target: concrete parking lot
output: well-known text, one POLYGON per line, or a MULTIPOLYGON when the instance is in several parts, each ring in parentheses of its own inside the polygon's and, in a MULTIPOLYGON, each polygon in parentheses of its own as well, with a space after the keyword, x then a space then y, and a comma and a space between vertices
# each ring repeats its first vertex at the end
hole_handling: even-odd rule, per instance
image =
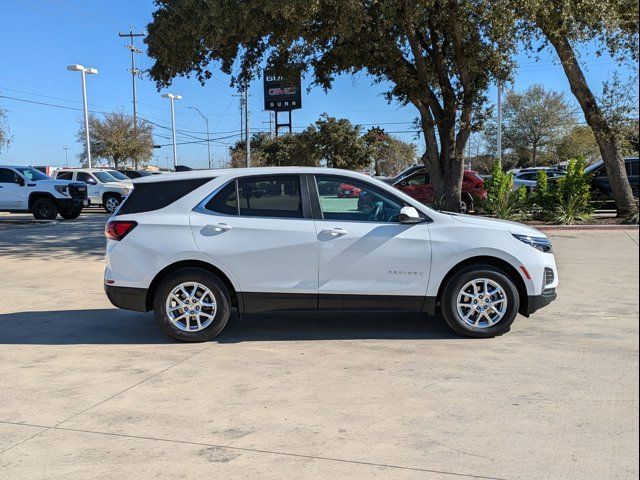
POLYGON ((87 213, 77 221, 35 224, 26 216, 0 216, 0 479, 139 478, 327 478, 434 479, 473 478, 525 479, 574 478, 638 478, 638 230, 552 232, 561 279, 558 301, 529 319, 519 318, 509 334, 492 340, 468 340, 453 335, 439 319, 412 315, 269 315, 235 318, 218 341, 193 345, 170 342, 155 325, 153 315, 115 310, 107 301, 102 288, 104 214, 87 213))

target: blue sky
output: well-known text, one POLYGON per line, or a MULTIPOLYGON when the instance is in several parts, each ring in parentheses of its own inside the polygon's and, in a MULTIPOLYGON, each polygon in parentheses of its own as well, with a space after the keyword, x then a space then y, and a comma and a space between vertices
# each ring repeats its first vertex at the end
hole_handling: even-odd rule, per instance
MULTIPOLYGON (((112 0, 108 2, 92 0, 4 0, 0 27, 0 95, 13 98, 0 98, 0 106, 6 110, 13 141, 9 149, 0 153, 0 162, 39 165, 65 165, 65 146, 69 146, 69 163, 73 165, 81 146, 76 140, 81 104, 80 74, 66 71, 66 65, 76 63, 99 69, 99 75, 87 77, 89 108, 96 111, 131 110, 130 54, 123 46, 128 40, 117 37, 118 31, 128 31, 130 26, 139 31, 151 20, 152 0, 112 0), (54 105, 50 106, 29 102, 39 102, 54 105)), ((339 78, 328 95, 316 88, 303 96, 303 108, 293 112, 294 129, 299 130, 315 120, 324 112, 363 125, 380 125, 403 139, 417 143, 421 152, 423 142, 408 131, 417 113, 413 107, 387 103, 382 96, 384 85, 373 85, 366 74, 339 78)), ((178 141, 193 141, 193 135, 202 137, 205 127, 203 119, 188 106, 198 107, 209 119, 212 138, 227 137, 213 144, 212 155, 215 167, 224 163, 228 143, 238 138, 240 125, 239 102, 225 75, 219 72, 203 87, 194 79, 177 79, 169 91, 183 95, 183 100, 176 103, 176 123, 179 130, 192 133, 178 135, 178 141)), ((566 92, 567 98, 574 102, 564 75, 553 55, 543 53, 538 63, 524 54, 519 57, 520 65, 514 87, 520 90, 539 82, 551 89, 566 92)), ((140 116, 167 127, 170 123, 169 105, 148 78, 138 79, 138 111, 140 116)), ((582 54, 589 81, 596 91, 617 67, 611 59, 596 57, 588 47, 582 54)), ((261 79, 251 85, 250 109, 252 131, 269 129, 269 113, 262 110, 261 79)), ((178 145, 179 163, 201 168, 207 164, 206 145, 178 145)), ((154 162, 165 167, 171 160, 171 147, 154 150, 154 162)), ((170 130, 155 128, 155 144, 169 143, 170 130)), ((143 69, 151 66, 151 60, 143 54, 138 56, 138 66, 143 69)), ((495 100, 495 88, 488 93, 495 100)), ((632 73, 624 68, 623 77, 632 73)), ((136 45, 145 49, 139 38, 136 45)))

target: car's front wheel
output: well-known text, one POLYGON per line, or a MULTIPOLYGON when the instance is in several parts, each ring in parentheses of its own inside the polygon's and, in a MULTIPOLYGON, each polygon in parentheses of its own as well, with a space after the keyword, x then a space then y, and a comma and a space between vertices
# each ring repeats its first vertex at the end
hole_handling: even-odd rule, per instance
POLYGON ((501 335, 508 332, 518 313, 520 302, 518 290, 512 280, 501 270, 490 265, 475 265, 466 268, 454 275, 446 284, 440 301, 442 315, 449 326, 458 333, 464 336, 479 338, 489 338, 501 335))
POLYGON ((174 339, 186 342, 204 342, 216 337, 224 328, 228 321, 231 310, 229 296, 226 286, 213 274, 205 270, 197 268, 188 268, 172 273, 159 284, 154 297, 154 310, 156 321, 164 332, 174 339))
POLYGON ((33 215, 35 219, 40 220, 55 220, 58 214, 58 209, 54 201, 48 198, 40 198, 33 203, 32 210, 33 215))

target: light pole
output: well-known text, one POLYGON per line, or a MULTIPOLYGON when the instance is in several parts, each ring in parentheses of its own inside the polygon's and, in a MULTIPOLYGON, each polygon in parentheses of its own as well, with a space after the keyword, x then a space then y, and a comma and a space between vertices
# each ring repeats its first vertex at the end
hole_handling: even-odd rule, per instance
POLYGON ((204 120, 206 124, 207 146, 208 160, 208 168, 211 169, 212 167, 211 161, 210 144, 209 125, 208 118, 196 107, 191 107, 193 106, 187 108, 189 108, 195 110, 204 120))
POLYGON ((66 146, 64 147, 62 147, 65 152, 65 166, 69 167, 68 166, 68 152, 70 148, 71 147, 66 146))
POLYGON ((502 82, 498 80, 497 100, 498 107, 497 120, 497 150, 498 160, 502 163, 502 82))
POLYGON ((177 165, 177 158, 176 135, 175 125, 174 104, 174 100, 180 100, 183 98, 179 95, 176 95, 171 93, 162 94, 162 97, 170 99, 171 111, 171 120, 172 132, 173 146, 173 150, 174 170, 177 165))
POLYGON ((67 66, 67 70, 72 71, 77 71, 81 72, 82 90, 83 100, 84 116, 85 130, 86 152, 88 167, 92 168, 89 132, 89 124, 86 89, 86 74, 98 74, 98 69, 85 67, 79 64, 75 64, 67 66))

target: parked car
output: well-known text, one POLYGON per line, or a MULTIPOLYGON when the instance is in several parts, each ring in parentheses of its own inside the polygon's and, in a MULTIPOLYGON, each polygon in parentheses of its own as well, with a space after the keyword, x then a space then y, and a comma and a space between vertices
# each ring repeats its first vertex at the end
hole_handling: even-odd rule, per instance
POLYGON ((119 171, 114 169, 102 169, 102 171, 104 171, 113 177, 118 181, 119 181, 128 185, 129 185, 132 189, 133 185, 132 179, 125 175, 119 171))
POLYGON ((518 313, 528 316, 555 299, 558 276, 551 245, 546 235, 528 226, 485 218, 434 211, 398 189, 355 172, 323 168, 288 167, 279 169, 257 168, 175 173, 170 178, 148 177, 137 180, 136 188, 105 226, 106 246, 105 292, 115 307, 145 312, 153 309, 160 328, 174 339, 190 342, 206 341, 218 335, 227 323, 232 307, 243 313, 275 311, 341 311, 370 310, 423 312, 431 315, 440 310, 449 326, 460 334, 475 337, 493 337, 507 332, 518 313), (352 198, 336 198, 336 189, 344 183, 369 193, 376 201, 369 211, 357 210, 352 198), (260 198, 250 195, 257 185, 271 185, 260 198))
POLYGON ((0 211, 7 212, 31 212, 36 219, 45 219, 52 220, 56 218, 58 214, 65 219, 74 219, 79 216, 84 206, 88 205, 87 188, 85 184, 69 181, 55 180, 36 169, 29 166, 21 166, 1 165, 0 170, 0 211))
MULTIPOLYGON (((532 170, 524 169, 514 174, 513 183, 513 190, 523 187, 529 192, 534 191, 537 185, 538 174, 538 170, 532 170)), ((543 171, 547 174, 547 178, 550 184, 556 182, 558 178, 565 176, 567 172, 551 169, 544 169, 543 171)))
MULTIPOLYGON (((392 185, 424 204, 432 204, 436 202, 434 191, 429 174, 424 167, 416 172, 392 185)), ((463 175, 461 204, 460 208, 462 213, 466 213, 473 210, 477 200, 486 198, 487 193, 484 187, 484 181, 476 172, 467 170, 463 175)))
POLYGON ((392 185, 407 177, 412 174, 425 169, 425 164, 419 165, 414 165, 404 170, 399 174, 394 177, 380 177, 376 179, 392 185))
POLYGON ((120 169, 119 172, 127 176, 131 180, 142 177, 152 175, 152 172, 145 170, 124 169, 120 169))
MULTIPOLYGON (((604 163, 602 160, 591 165, 585 169, 585 172, 592 175, 591 186, 594 197, 606 201, 613 201, 613 196, 611 187, 604 163)), ((624 159, 627 176, 631 185, 634 197, 638 198, 640 189, 639 164, 639 157, 628 157, 624 159)))
POLYGON ((131 182, 121 182, 102 169, 74 169, 66 168, 55 171, 55 179, 72 180, 78 182, 83 182, 87 187, 89 202, 92 205, 101 205, 109 213, 113 213, 130 193, 133 189, 131 182))
POLYGON ((337 194, 338 198, 359 198, 361 194, 362 190, 349 184, 343 183, 338 186, 337 190, 337 194))

